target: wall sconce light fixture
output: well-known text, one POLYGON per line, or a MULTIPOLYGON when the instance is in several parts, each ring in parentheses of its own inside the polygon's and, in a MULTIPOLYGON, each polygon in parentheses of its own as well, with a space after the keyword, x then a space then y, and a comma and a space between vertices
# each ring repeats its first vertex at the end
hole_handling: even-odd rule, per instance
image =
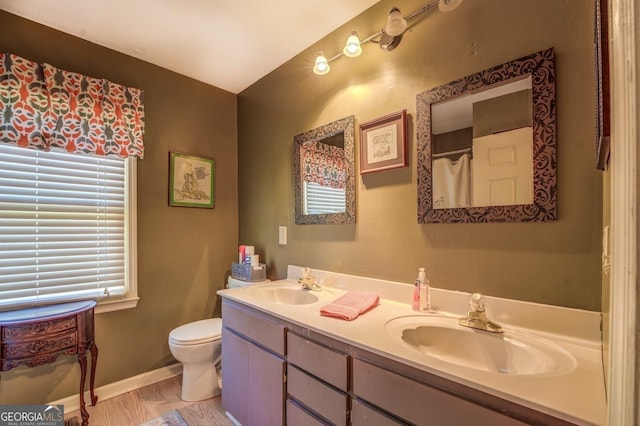
POLYGON ((343 54, 348 57, 356 57, 361 55, 362 51, 361 43, 356 32, 354 30, 348 38, 343 50, 343 54))
POLYGON ((406 19, 402 15, 400 11, 397 7, 393 7, 390 12, 388 16, 388 20, 385 26, 383 31, 388 35, 394 37, 402 35, 406 29, 408 25, 406 19))
POLYGON ((323 75, 327 74, 330 70, 330 67, 326 58, 321 51, 317 57, 316 56, 315 64, 313 70, 315 74, 319 75, 323 75))
POLYGON ((432 9, 437 5, 440 12, 450 12, 459 6, 463 0, 434 0, 403 18, 400 10, 396 6, 390 10, 385 27, 379 31, 364 39, 360 40, 356 32, 352 32, 345 45, 343 51, 328 59, 324 56, 322 52, 317 56, 313 70, 316 75, 326 75, 330 70, 329 62, 333 61, 342 56, 353 57, 359 56, 362 52, 362 44, 369 42, 377 43, 383 51, 390 51, 396 48, 399 44, 405 31, 408 27, 408 22, 418 16, 432 9))

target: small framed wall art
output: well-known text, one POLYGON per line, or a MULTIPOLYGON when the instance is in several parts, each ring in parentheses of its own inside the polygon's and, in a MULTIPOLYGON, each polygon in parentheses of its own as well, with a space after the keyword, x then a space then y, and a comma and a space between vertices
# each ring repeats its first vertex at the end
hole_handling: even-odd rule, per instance
POLYGON ((360 174, 376 172, 408 166, 406 144, 407 146, 406 110, 402 110, 370 121, 360 125, 360 174))
POLYGON ((169 206, 175 206, 209 208, 214 208, 215 202, 215 160, 207 157, 176 152, 169 152, 169 206))

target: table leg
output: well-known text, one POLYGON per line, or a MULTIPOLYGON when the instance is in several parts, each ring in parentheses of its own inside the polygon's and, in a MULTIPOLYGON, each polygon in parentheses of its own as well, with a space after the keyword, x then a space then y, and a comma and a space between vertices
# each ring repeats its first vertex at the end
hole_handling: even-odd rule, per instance
POLYGON ((85 407, 84 394, 85 381, 87 369, 87 357, 86 352, 82 352, 78 354, 78 359, 80 366, 81 370, 80 385, 80 406, 82 421, 82 426, 88 425, 89 414, 85 407))
POLYGON ((90 350, 92 358, 90 378, 90 384, 91 402, 94 407, 97 402, 98 398, 95 394, 95 388, 94 386, 96 366, 97 364, 98 350, 97 346, 94 342, 91 346, 90 350))

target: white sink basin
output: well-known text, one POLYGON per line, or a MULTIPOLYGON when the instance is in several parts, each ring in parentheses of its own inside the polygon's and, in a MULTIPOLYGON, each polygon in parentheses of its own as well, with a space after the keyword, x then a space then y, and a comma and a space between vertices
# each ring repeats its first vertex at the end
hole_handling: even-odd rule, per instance
POLYGON ((575 369, 576 362, 572 355, 562 348, 550 341, 532 335, 506 329, 504 333, 492 333, 460 326, 456 318, 437 316, 407 316, 394 319, 386 323, 385 330, 393 336, 397 337, 403 345, 426 356, 467 368, 499 374, 516 375, 563 374, 575 369))
POLYGON ((290 286, 279 286, 271 284, 267 284, 253 288, 252 289, 252 294, 265 302, 270 303, 289 305, 303 305, 315 303, 319 300, 319 297, 312 292, 298 287, 290 286))

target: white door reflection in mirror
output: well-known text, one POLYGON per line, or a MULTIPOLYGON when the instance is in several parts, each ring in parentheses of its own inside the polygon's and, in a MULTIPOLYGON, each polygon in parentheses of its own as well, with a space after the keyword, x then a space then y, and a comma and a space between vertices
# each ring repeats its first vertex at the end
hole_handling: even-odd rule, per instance
POLYGON ((439 209, 522 204, 533 203, 532 125, 531 98, 531 76, 519 78, 432 105, 433 193, 433 209, 439 209), (529 129, 527 133, 518 129, 529 129), (523 152, 527 146, 530 152, 523 152), (529 184, 529 188, 524 188, 525 183, 529 184), (528 140, 520 139, 528 135, 528 140))
POLYGON ((474 206, 506 205, 529 204, 533 202, 532 129, 531 126, 475 138, 473 140, 472 192, 474 206))

